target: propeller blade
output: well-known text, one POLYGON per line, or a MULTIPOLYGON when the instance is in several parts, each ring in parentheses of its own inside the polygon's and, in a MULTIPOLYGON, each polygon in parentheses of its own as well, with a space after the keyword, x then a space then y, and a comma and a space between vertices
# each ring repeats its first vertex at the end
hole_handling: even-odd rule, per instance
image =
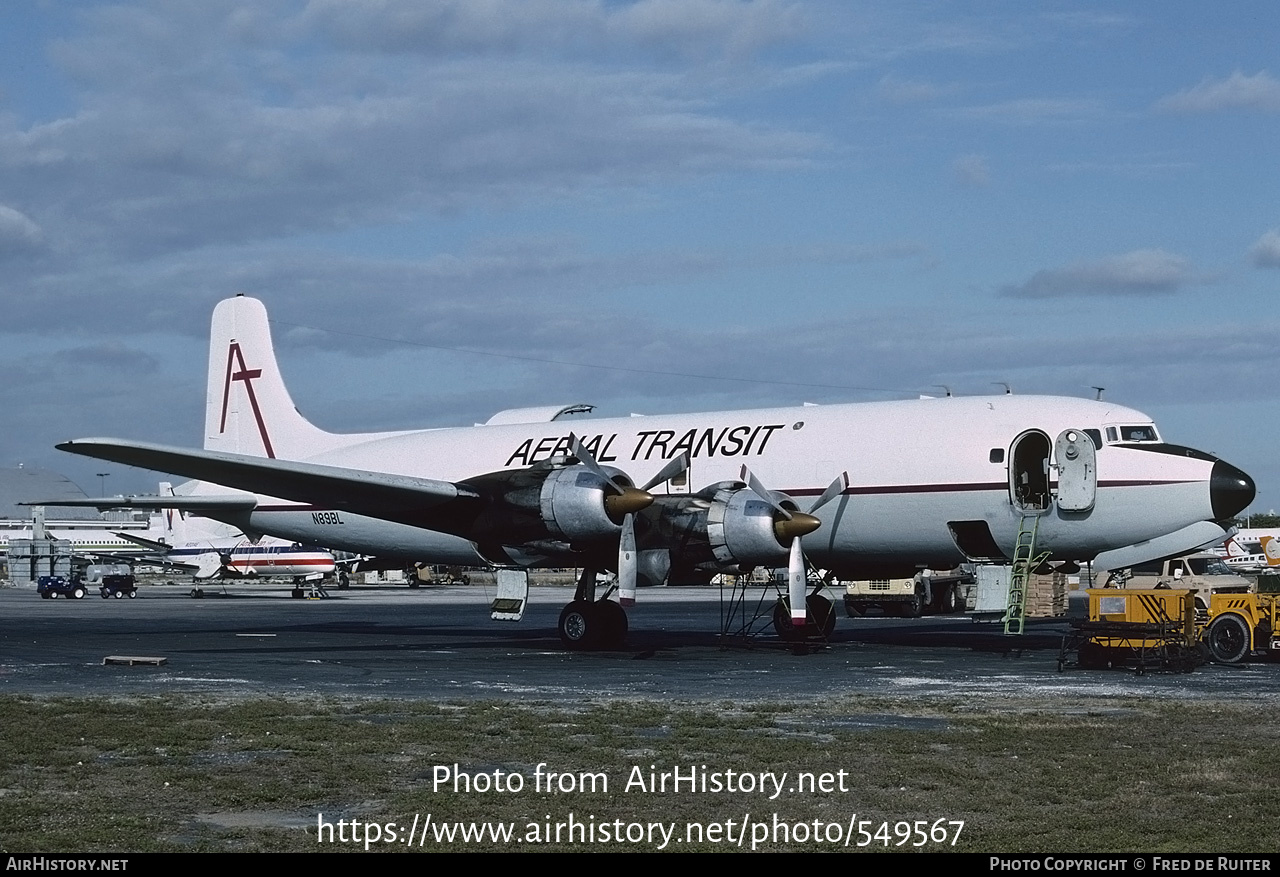
POLYGON ((619 603, 626 608, 635 604, 638 566, 634 520, 634 514, 628 513, 623 520, 619 548, 618 571, 619 603))
POLYGON ((804 625, 807 617, 806 596, 806 568, 800 538, 792 539, 788 567, 788 592, 791 618, 793 625, 798 627, 804 625))
POLYGON ((669 461, 653 478, 651 478, 641 489, 647 491, 658 485, 670 480, 690 467, 691 462, 689 453, 687 451, 669 461))
POLYGON ((611 476, 601 468, 594 455, 585 447, 577 436, 571 433, 570 438, 572 455, 590 471, 605 481, 619 494, 624 493, 624 488, 611 476))
POLYGON ((782 507, 772 496, 768 490, 745 465, 741 468, 740 479, 748 485, 752 491, 765 502, 779 515, 785 520, 790 520, 793 513, 782 507))
POLYGON ((809 509, 809 513, 811 514, 821 507, 842 494, 849 486, 849 477, 847 471, 844 472, 831 483, 809 509))

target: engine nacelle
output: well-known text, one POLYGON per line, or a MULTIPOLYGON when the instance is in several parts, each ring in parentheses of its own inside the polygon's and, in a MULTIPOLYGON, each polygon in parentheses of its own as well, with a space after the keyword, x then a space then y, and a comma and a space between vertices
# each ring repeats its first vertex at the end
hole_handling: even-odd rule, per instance
MULTIPOLYGON (((710 547, 717 560, 728 565, 753 566, 787 560, 789 546, 780 543, 775 531, 775 511, 750 488, 719 488, 716 493, 707 514, 707 534, 710 547)), ((792 510, 796 507, 789 499, 778 497, 782 506, 792 510)))
MULTIPOLYGON (((617 513, 618 493, 601 475, 580 464, 542 463, 529 468, 488 474, 463 482, 488 499, 464 534, 478 543, 497 542, 508 545, 540 543, 597 543, 617 536, 621 530, 622 515, 617 513)), ((631 488, 631 481, 618 470, 603 470, 624 488, 631 488)), ((648 504, 648 494, 641 494, 648 504)))
MULTIPOLYGON (((734 572, 756 566, 786 564, 790 545, 781 542, 775 530, 775 511, 752 490, 739 482, 716 483, 692 497, 659 496, 652 507, 640 513, 648 525, 641 537, 643 549, 670 547, 672 565, 724 572, 734 572)), ((795 509, 795 503, 782 494, 774 494, 775 499, 787 510, 795 509)))
MULTIPOLYGON (((621 520, 616 522, 610 517, 605 501, 608 496, 616 495, 612 487, 595 473, 580 464, 551 471, 542 485, 539 497, 539 509, 542 519, 552 535, 571 541, 584 540, 596 540, 617 535, 621 530, 621 520)), ((615 481, 625 487, 632 486, 628 478, 616 470, 606 470, 615 481)))

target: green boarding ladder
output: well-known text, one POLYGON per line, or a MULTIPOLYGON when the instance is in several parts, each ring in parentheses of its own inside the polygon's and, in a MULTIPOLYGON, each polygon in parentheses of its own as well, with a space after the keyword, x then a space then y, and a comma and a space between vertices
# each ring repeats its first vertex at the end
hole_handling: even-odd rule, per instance
POLYGON ((1039 519, 1039 515, 1024 515, 1021 520, 1015 548, 1007 599, 1007 607, 1004 619, 1004 634, 1009 635, 1019 635, 1023 633, 1025 619, 1027 586, 1030 575, 1049 555, 1049 551, 1035 555, 1035 544, 1039 519))

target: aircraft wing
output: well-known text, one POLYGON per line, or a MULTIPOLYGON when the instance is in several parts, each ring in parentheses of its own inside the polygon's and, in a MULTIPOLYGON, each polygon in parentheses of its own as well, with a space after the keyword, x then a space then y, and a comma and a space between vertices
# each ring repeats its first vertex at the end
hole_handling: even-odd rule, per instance
MULTIPOLYGON (((89 438, 57 444, 57 449, 98 459, 175 474, 287 500, 393 520, 405 520, 421 512, 457 501, 479 498, 474 491, 451 482, 221 452, 197 450, 115 439, 89 438)), ((155 498, 168 507, 184 507, 177 504, 189 497, 155 498)))

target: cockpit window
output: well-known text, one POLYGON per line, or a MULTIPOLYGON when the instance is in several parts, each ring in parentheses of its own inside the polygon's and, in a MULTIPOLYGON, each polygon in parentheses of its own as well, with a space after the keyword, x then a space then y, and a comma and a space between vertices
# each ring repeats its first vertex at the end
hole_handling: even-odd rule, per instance
POLYGON ((1083 432, 1088 435, 1097 450, 1101 450, 1103 445, 1101 433, 1098 429, 1084 429, 1083 432))
POLYGON ((1160 439, 1153 424, 1106 426, 1105 432, 1107 443, 1159 443, 1160 439))
POLYGON ((1139 426, 1121 426, 1120 431, 1121 441, 1128 442, 1158 442, 1159 440, 1153 425, 1143 425, 1139 426))

